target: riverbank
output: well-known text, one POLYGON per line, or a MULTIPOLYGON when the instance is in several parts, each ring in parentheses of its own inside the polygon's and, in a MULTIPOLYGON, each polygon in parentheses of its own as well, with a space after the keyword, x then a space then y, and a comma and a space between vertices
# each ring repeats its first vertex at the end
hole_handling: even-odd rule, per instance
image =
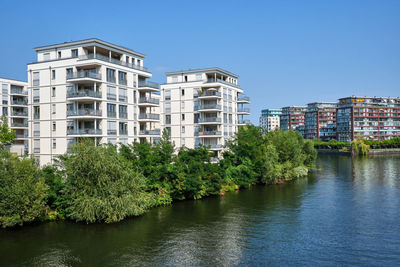
MULTIPOLYGON (((400 148, 385 148, 381 149, 369 149, 367 153, 367 155, 400 155, 400 148)), ((317 149, 317 153, 320 154, 333 154, 342 155, 359 156, 351 151, 344 151, 340 149, 317 149)))

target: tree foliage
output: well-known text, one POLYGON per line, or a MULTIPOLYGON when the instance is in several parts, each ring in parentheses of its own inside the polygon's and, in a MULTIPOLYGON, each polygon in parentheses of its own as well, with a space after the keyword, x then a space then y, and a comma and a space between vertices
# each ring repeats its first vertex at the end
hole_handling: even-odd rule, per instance
POLYGON ((34 221, 45 214, 46 208, 47 187, 42 176, 41 170, 37 168, 33 160, 25 158, 21 159, 12 155, 5 148, 0 148, 0 225, 3 227, 8 227, 18 225, 22 225, 25 223, 34 221))
POLYGON ((15 134, 16 134, 15 130, 10 129, 7 122, 7 118, 4 116, 3 115, 0 119, 0 146, 8 145, 14 142, 15 134))

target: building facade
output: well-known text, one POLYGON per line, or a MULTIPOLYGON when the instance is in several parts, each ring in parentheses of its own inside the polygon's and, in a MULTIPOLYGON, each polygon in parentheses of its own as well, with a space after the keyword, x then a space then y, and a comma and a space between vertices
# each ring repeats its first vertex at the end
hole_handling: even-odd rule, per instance
POLYGON ((28 97, 27 82, 10 79, 0 78, 1 89, 0 96, 1 100, 0 107, 0 117, 4 116, 7 117, 7 122, 9 127, 16 132, 14 144, 11 146, 10 151, 19 155, 23 155, 28 153, 28 142, 29 144, 28 135, 28 97))
POLYGON ((261 113, 261 115, 259 121, 260 126, 264 128, 268 131, 273 131, 279 129, 280 129, 280 117, 282 114, 282 109, 263 109, 261 113))
POLYGON ((29 154, 39 159, 41 165, 52 162, 54 158, 66 152, 71 145, 83 138, 89 138, 98 143, 124 144, 146 140, 152 142, 160 137, 159 114, 159 86, 147 80, 153 76, 144 66, 144 55, 127 48, 119 46, 97 39, 88 39, 80 41, 44 46, 35 48, 38 61, 28 64, 29 118, 29 154))
POLYGON ((280 117, 280 126, 281 130, 285 131, 288 130, 296 130, 299 126, 299 131, 304 132, 304 128, 305 118, 306 107, 302 106, 290 106, 282 108, 282 114, 280 117))
POLYGON ((400 98, 363 97, 353 96, 339 99, 337 111, 337 137, 338 141, 350 142, 357 137, 370 140, 376 140, 380 141, 400 136, 400 98))
POLYGON ((327 102, 318 102, 314 103, 307 104, 307 110, 305 114, 305 132, 304 137, 307 139, 316 139, 324 141, 328 141, 332 139, 336 139, 336 113, 337 103, 327 102))
POLYGON ((250 110, 244 106, 251 101, 248 97, 243 95, 243 91, 238 84, 238 76, 234 74, 219 68, 209 68, 205 69, 200 69, 166 73, 167 78, 167 82, 161 86, 161 124, 170 134, 171 139, 177 147, 184 146, 192 148, 202 145, 207 146, 213 151, 217 157, 221 155, 221 151, 227 140, 231 138, 235 133, 240 125, 245 125, 250 123, 244 116, 250 114, 250 110))

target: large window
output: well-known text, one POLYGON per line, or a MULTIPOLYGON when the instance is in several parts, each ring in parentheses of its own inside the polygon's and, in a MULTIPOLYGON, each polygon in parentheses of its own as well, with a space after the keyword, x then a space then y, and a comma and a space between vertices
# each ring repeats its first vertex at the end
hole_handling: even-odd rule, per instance
POLYGON ((34 125, 34 130, 33 135, 36 136, 40 136, 40 124, 39 122, 35 122, 34 125))
POLYGON ((33 84, 34 86, 38 86, 40 83, 40 81, 39 72, 33 72, 33 84))
POLYGON ((127 116, 127 106, 125 105, 119 105, 119 118, 125 118, 126 120, 127 116))
POLYGON ((171 91, 169 90, 165 90, 165 100, 171 100, 171 91))
POLYGON ((119 101, 123 102, 127 102, 127 89, 125 88, 119 88, 119 101))
POLYGON ((110 100, 116 100, 116 87, 112 86, 107 86, 107 99, 110 100))
POLYGON ((72 49, 71 52, 71 57, 75 58, 78 57, 78 49, 72 49))
POLYGON ((33 107, 34 111, 34 119, 40 119, 40 106, 35 106, 33 107))
POLYGON ((107 116, 113 118, 117 117, 116 116, 116 105, 114 104, 109 104, 108 102, 107 107, 107 116))
POLYGON ((118 74, 118 80, 119 84, 126 85, 127 85, 127 78, 126 80, 127 73, 125 72, 119 71, 118 74))
POLYGON ((107 124, 107 133, 110 134, 115 135, 117 133, 116 130, 116 121, 108 121, 107 124))
POLYGON ((34 147, 34 153, 40 153, 40 139, 34 139, 34 145, 33 143, 34 147))
POLYGON ((116 82, 115 75, 115 71, 116 70, 107 68, 107 82, 115 83, 116 82))
POLYGON ((120 122, 119 125, 119 134, 122 135, 127 135, 128 133, 127 127, 127 123, 125 122, 120 122))
POLYGON ((165 124, 171 124, 171 115, 165 115, 165 124))

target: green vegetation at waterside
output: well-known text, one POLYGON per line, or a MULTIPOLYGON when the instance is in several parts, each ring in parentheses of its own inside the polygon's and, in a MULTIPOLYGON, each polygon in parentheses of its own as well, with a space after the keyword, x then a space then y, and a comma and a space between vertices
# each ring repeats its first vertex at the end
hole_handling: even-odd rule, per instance
POLYGON ((313 140, 314 148, 318 149, 339 150, 343 152, 352 152, 357 155, 366 155, 372 149, 383 149, 396 148, 400 148, 400 137, 396 137, 391 139, 382 141, 367 140, 365 139, 357 138, 350 143, 344 142, 339 142, 335 140, 330 140, 329 142, 317 140, 313 140))
POLYGON ((304 140, 299 133, 294 131, 265 133, 261 128, 253 126, 240 128, 236 135, 228 144, 223 159, 215 163, 210 152, 204 147, 189 149, 184 147, 176 149, 165 131, 160 142, 154 145, 147 143, 136 143, 118 148, 111 145, 96 146, 88 140, 84 140, 72 147, 71 153, 61 156, 54 165, 38 168, 32 159, 19 159, 11 154, 2 146, 0 154, 1 158, 0 181, 3 186, 0 191, 0 225, 4 228, 37 220, 67 219, 89 223, 98 222, 110 223, 120 221, 127 217, 141 215, 153 206, 170 204, 175 201, 190 199, 200 199, 207 196, 222 194, 227 191, 249 187, 255 184, 272 184, 304 176, 314 166, 316 152, 311 141, 304 140))

